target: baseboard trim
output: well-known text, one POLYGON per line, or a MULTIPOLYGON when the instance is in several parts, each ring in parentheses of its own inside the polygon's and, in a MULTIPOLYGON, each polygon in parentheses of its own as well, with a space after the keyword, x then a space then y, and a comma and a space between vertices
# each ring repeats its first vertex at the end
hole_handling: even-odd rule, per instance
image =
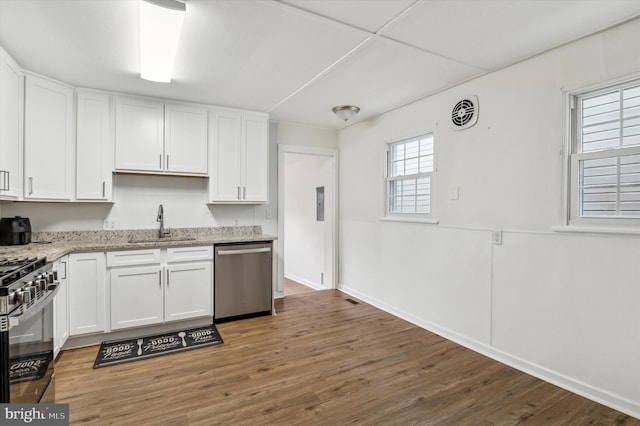
POLYGON ((292 280, 311 288, 315 290, 325 290, 324 286, 318 284, 297 276, 290 274, 286 274, 285 272, 284 278, 292 280))
POLYGON ((472 350, 545 381, 584 397, 639 419, 640 419, 640 404, 577 380, 510 354, 483 343, 467 337, 456 332, 397 309, 385 303, 364 294, 343 284, 339 284, 338 290, 364 301, 384 311, 472 350))

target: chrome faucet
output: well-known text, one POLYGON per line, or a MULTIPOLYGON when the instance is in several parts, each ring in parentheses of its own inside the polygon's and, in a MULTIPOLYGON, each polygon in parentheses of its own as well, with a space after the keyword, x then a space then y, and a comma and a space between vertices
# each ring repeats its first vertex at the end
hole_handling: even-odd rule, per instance
POLYGON ((159 238, 164 238, 170 236, 170 231, 165 229, 164 224, 164 217, 163 206, 164 205, 160 204, 158 209, 157 220, 160 224, 159 233, 159 238))

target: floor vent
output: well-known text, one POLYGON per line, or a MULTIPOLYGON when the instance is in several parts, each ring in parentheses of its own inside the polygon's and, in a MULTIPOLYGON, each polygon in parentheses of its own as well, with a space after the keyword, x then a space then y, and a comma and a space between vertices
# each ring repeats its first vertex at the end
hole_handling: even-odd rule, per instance
POLYGON ((355 300, 350 298, 346 298, 345 300, 350 303, 356 305, 360 304, 361 303, 355 300))

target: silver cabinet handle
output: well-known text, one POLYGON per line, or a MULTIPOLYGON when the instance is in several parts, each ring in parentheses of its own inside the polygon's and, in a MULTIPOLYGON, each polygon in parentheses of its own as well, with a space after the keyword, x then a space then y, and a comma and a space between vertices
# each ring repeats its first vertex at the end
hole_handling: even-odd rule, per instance
POLYGON ((10 171, 0 170, 0 173, 4 176, 2 189, 1 187, 0 190, 4 191, 8 191, 10 188, 9 180, 10 176, 10 171))
POLYGON ((239 201, 241 198, 241 189, 239 185, 237 188, 237 197, 239 201))
POLYGON ((61 265, 64 265, 64 274, 61 278, 60 276, 59 279, 66 279, 67 277, 67 262, 65 261, 61 261, 61 265))
POLYGON ((169 287, 170 270, 167 269, 166 272, 166 286, 169 287))
POLYGON ((33 194, 33 178, 31 177, 28 178, 28 183, 29 187, 28 194, 31 195, 33 194))
POLYGON ((246 200, 246 186, 243 186, 243 199, 246 200))
POLYGON ((102 197, 105 198, 106 196, 106 181, 103 181, 102 184, 102 197))
POLYGON ((169 170, 169 155, 166 155, 166 170, 169 170))
POLYGON ((159 287, 162 288, 162 270, 159 270, 159 287))
POLYGON ((270 252, 271 248, 267 247, 265 248, 248 249, 232 250, 220 250, 216 253, 219 255, 233 255, 246 254, 259 253, 270 252))
POLYGON ((159 157, 159 168, 162 169, 162 154, 160 154, 159 157))

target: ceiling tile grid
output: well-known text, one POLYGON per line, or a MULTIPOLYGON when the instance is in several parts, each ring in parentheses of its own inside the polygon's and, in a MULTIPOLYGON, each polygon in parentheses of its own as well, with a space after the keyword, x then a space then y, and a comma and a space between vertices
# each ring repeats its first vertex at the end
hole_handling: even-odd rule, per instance
POLYGON ((187 10, 172 83, 167 84, 144 81, 138 75, 138 0, 0 0, 0 44, 26 69, 78 86, 268 112, 276 120, 339 128, 388 111, 480 75, 493 71, 640 15, 640 0, 447 0, 186 0, 187 10), (332 114, 332 106, 346 103, 359 106, 362 112, 346 124, 332 114))

